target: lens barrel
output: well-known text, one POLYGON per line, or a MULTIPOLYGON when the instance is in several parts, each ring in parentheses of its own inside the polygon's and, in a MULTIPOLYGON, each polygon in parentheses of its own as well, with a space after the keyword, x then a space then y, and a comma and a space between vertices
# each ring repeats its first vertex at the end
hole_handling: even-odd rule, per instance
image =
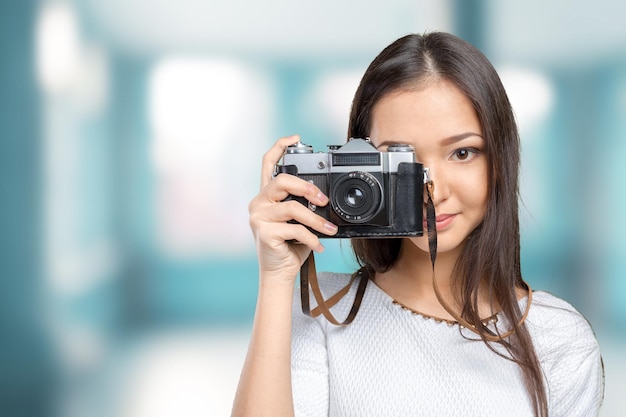
POLYGON ((359 171, 355 171, 342 175, 335 179, 331 185, 332 191, 332 195, 331 200, 333 209, 338 216, 348 223, 365 223, 371 220, 380 211, 382 204, 382 188, 378 180, 370 173, 359 171))

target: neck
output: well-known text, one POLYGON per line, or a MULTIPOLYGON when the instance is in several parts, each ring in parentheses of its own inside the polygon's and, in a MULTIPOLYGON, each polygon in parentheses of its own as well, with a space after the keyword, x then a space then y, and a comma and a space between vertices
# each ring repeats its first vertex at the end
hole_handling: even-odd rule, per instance
MULTIPOLYGON (((375 281, 379 287, 396 300, 405 305, 423 313, 442 318, 449 319, 453 317, 440 305, 433 288, 433 269, 428 252, 423 251, 407 239, 403 243, 398 259, 390 271, 376 274, 375 281)), ((448 304, 458 311, 461 306, 457 305, 452 286, 454 268, 463 248, 462 246, 452 251, 437 254, 434 271, 440 294, 448 304)))

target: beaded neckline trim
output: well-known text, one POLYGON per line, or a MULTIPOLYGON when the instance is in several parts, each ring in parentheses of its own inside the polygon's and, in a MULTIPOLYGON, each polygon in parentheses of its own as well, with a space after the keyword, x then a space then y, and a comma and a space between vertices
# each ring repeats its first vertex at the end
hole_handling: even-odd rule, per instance
MULTIPOLYGON (((414 315, 419 316, 425 319, 435 320, 435 322, 448 324, 450 326, 459 325, 458 321, 454 320, 446 319, 433 316, 420 312, 409 307, 393 299, 392 303, 398 306, 404 310, 409 312, 414 315)), ((498 317, 497 313, 481 321, 485 326, 496 323, 498 322, 498 317)))

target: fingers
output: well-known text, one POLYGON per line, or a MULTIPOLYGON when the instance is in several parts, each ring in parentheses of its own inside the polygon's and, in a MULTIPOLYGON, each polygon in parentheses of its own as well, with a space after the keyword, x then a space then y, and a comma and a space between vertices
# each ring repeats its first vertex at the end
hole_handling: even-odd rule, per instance
POLYGON ((326 206, 329 201, 328 197, 315 185, 292 175, 286 174, 280 174, 261 192, 251 205, 251 216, 258 211, 267 221, 276 222, 287 222, 293 220, 308 226, 317 231, 329 235, 334 235, 337 231, 337 227, 326 219, 316 214, 299 202, 294 200, 284 201, 289 195, 303 197, 313 205, 321 207, 326 206))
POLYGON ((271 228, 259 228, 256 235, 257 239, 271 246, 284 244, 288 241, 294 241, 303 245, 316 252, 322 252, 324 248, 320 241, 319 237, 310 232, 306 227, 300 224, 277 223, 271 225, 271 228))
POLYGON ((299 202, 295 201, 288 201, 283 203, 274 205, 268 214, 267 217, 270 222, 287 222, 291 220, 294 220, 301 224, 305 225, 318 232, 327 235, 334 235, 337 231, 337 226, 333 224, 326 219, 314 213, 299 202))
MULTIPOLYGON (((294 200, 278 202, 274 201, 266 196, 262 194, 252 200, 249 206, 250 218, 250 224, 253 231, 269 225, 275 225, 289 222, 293 220, 318 232, 330 236, 337 234, 338 227, 326 219, 316 214, 299 202, 294 200)), ((329 201, 324 195, 325 200, 321 199, 311 201, 314 205, 323 206, 329 201)), ((285 236, 285 240, 289 240, 294 238, 285 236)))
POLYGON ((315 185, 296 176, 287 174, 279 174, 276 178, 261 191, 260 195, 265 196, 269 202, 279 202, 284 200, 290 195, 305 198, 313 204, 320 206, 325 206, 329 201, 328 197, 315 185))
POLYGON ((337 227, 325 218, 318 215, 296 200, 283 201, 289 195, 303 197, 316 206, 322 207, 328 204, 328 198, 314 185, 297 177, 286 174, 282 174, 277 177, 254 198, 249 205, 250 219, 250 225, 257 239, 272 246, 276 244, 283 244, 287 241, 295 240, 307 246, 312 250, 319 251, 323 249, 317 236, 313 233, 308 228, 325 235, 331 236, 337 233, 337 227), (298 224, 288 223, 294 219, 298 224))
POLYGON ((317 235, 312 230, 325 235, 331 236, 337 233, 337 227, 326 219, 316 214, 296 200, 284 201, 290 196, 302 197, 314 205, 322 207, 328 204, 329 199, 317 186, 296 176, 287 174, 281 174, 273 178, 274 168, 283 156, 286 147, 297 143, 301 138, 297 135, 280 138, 265 154, 262 161, 261 186, 261 191, 251 202, 249 206, 250 218, 250 225, 259 244, 266 248, 272 248, 280 253, 285 249, 289 241, 296 241, 319 253, 323 248, 317 235))
POLYGON ((262 161, 261 184, 261 189, 268 185, 272 179, 274 168, 283 155, 286 147, 297 143, 300 139, 299 135, 291 135, 293 136, 284 137, 278 140, 264 155, 262 161))

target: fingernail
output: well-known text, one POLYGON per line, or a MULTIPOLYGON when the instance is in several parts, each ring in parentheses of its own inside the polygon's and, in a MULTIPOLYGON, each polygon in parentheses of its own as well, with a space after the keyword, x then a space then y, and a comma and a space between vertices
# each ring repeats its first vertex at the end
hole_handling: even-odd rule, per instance
POLYGON ((329 222, 327 222, 324 224, 324 228, 328 231, 334 234, 335 233, 338 231, 338 227, 334 224, 329 222))
POLYGON ((329 200, 327 196, 324 194, 320 192, 317 195, 317 197, 322 204, 326 204, 329 200))
POLYGON ((322 244, 321 243, 319 244, 318 245, 315 250, 318 253, 322 253, 324 250, 324 248, 322 244))

